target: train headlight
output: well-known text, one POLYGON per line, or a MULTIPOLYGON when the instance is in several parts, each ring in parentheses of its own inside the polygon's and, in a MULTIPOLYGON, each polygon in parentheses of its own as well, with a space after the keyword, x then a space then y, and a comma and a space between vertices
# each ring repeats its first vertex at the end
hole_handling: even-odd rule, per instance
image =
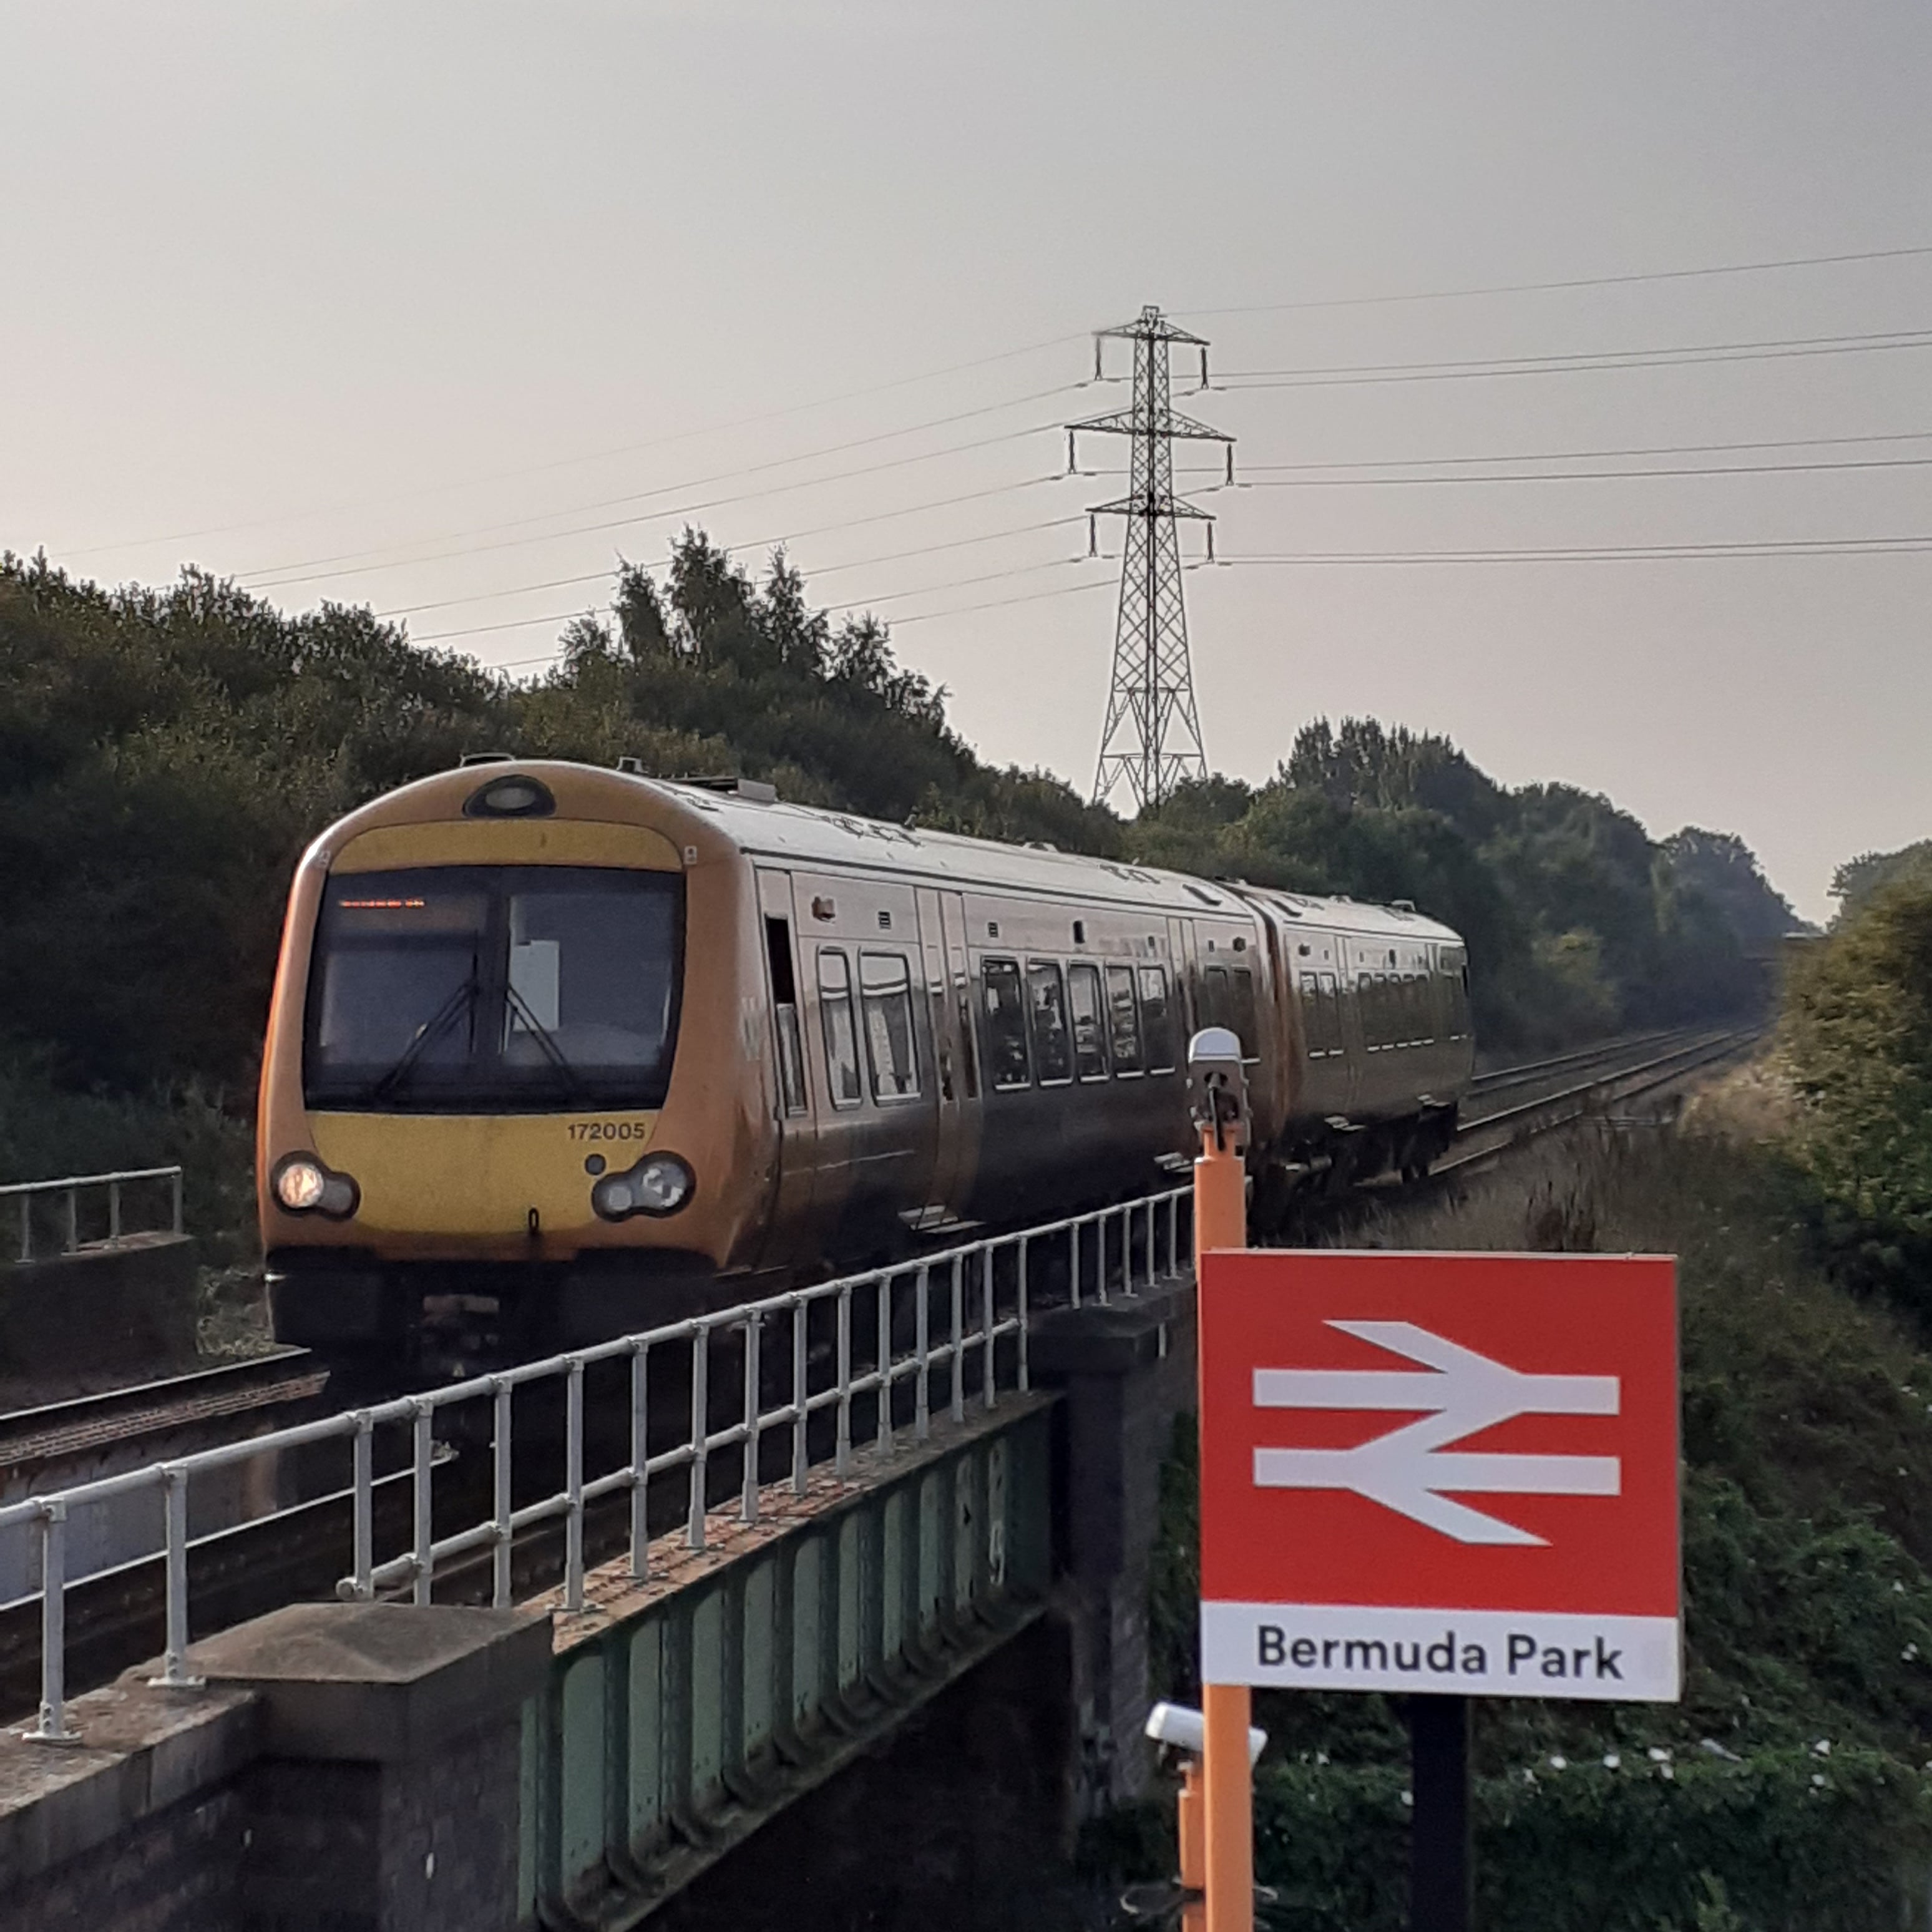
POLYGON ((352 1177, 330 1171, 311 1154, 298 1154, 285 1157, 274 1171, 271 1189, 278 1204, 290 1214, 319 1213, 333 1219, 346 1218, 354 1213, 359 1203, 359 1189, 352 1177))
POLYGON ((592 1208, 604 1220, 620 1220, 636 1214, 660 1217, 675 1213, 687 1203, 694 1190, 694 1177, 688 1163, 674 1154, 660 1153, 646 1156, 626 1172, 603 1176, 590 1191, 592 1208))

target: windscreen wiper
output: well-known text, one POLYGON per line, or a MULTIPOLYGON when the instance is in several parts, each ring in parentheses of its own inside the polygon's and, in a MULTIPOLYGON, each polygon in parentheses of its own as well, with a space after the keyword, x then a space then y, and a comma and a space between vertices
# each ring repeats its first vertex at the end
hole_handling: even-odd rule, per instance
POLYGON ((564 1053, 554 1033, 541 1022, 527 1001, 512 982, 506 982, 506 1000, 512 1016, 534 1040, 551 1070, 560 1077, 566 1096, 574 1096, 585 1091, 583 1081, 564 1053))
POLYGON ((394 1064, 369 1088, 365 1098, 373 1102, 392 1098, 419 1063, 428 1048, 443 1035, 459 1017, 467 1016, 480 992, 480 980, 473 964, 471 971, 418 1031, 394 1064))

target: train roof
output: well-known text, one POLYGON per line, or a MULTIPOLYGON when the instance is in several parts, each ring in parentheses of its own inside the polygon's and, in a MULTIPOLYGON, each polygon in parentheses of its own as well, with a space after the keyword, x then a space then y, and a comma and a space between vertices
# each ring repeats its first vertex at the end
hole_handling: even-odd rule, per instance
POLYGON ((616 772, 613 778, 670 795, 681 805, 704 814, 746 852, 810 864, 850 866, 945 880, 962 888, 1018 890, 1161 907, 1174 912, 1243 916, 1245 902, 1262 902, 1291 918, 1364 932, 1456 943, 1454 931, 1412 909, 1253 887, 1241 881, 1210 880, 1161 868, 1059 851, 1048 845, 1005 844, 940 830, 901 825, 766 797, 763 788, 740 791, 616 772))

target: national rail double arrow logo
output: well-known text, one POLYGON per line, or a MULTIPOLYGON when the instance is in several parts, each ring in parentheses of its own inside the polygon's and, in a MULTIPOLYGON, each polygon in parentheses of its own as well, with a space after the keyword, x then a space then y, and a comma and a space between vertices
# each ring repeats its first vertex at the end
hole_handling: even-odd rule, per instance
POLYGON ((1522 1414, 1617 1415, 1620 1384, 1616 1376, 1526 1373, 1409 1322, 1332 1319, 1325 1324, 1423 1366, 1420 1370, 1254 1369, 1252 1397, 1257 1408, 1408 1412, 1420 1418, 1349 1449, 1255 1448, 1252 1478, 1258 1488, 1350 1490, 1464 1545, 1542 1545, 1546 1540, 1443 1493, 1616 1496, 1621 1492, 1621 1462, 1616 1456, 1450 1451, 1449 1445, 1522 1414))

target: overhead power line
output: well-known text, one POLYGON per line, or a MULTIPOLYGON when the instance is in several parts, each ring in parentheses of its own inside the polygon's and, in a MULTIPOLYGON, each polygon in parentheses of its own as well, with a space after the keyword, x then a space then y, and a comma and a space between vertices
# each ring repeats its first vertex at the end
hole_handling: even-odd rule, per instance
POLYGON ((1896 248, 1678 268, 1643 271, 1550 280, 1346 297, 1310 298, 1280 302, 1184 310, 1180 314, 1198 317, 1386 305, 1672 281, 1932 256, 1932 244, 1896 248))
POLYGON ((1932 440, 1932 428, 1924 431, 1880 433, 1847 436, 1557 450, 1538 450, 1391 458, 1284 463, 1244 463, 1244 472, 1373 469, 1441 467, 1512 462, 1584 460, 1843 446, 1932 440))
POLYGON ((1058 428, 1059 424, 1040 424, 964 443, 854 467, 821 476, 668 506, 654 511, 554 531, 465 546, 412 558, 380 561, 324 572, 300 574, 267 584, 256 578, 242 580, 251 588, 263 589, 355 575, 536 544, 568 537, 632 529, 640 524, 694 515, 706 511, 908 466, 1008 442, 1058 428))
POLYGON ((1666 560, 1682 558, 1741 558, 1904 554, 1932 550, 1932 533, 1884 537, 1593 546, 1559 546, 1440 551, 1261 554, 1220 556, 1213 567, 1249 566, 1395 566, 1531 562, 1580 562, 1625 560, 1666 560))
MULTIPOLYGON (((728 554, 772 550, 805 539, 997 496, 1064 479, 1058 472, 942 498, 899 506, 883 511, 722 545, 728 554)), ((614 566, 606 566, 596 571, 510 586, 499 589, 378 610, 374 614, 386 620, 466 604, 605 580, 614 574, 614 566)), ((642 566, 648 569, 668 569, 672 560, 669 556, 642 566)))
POLYGON ((516 480, 646 452, 760 424, 969 371, 1085 339, 1082 334, 1063 335, 908 376, 647 439, 532 464, 478 473, 447 482, 375 498, 362 497, 314 509, 70 550, 64 554, 74 558, 282 525, 406 502, 494 482, 516 480))
POLYGON ((1879 334, 1689 346, 1686 347, 1424 362, 1319 367, 1223 373, 1213 386, 1232 391, 1469 379, 1532 374, 1586 373, 1932 348, 1932 330, 1892 331, 1879 334))
POLYGON ((1529 481, 1560 482, 1778 476, 1932 467, 1932 456, 1759 464, 1656 466, 1645 468, 1477 472, 1450 476, 1372 476, 1273 477, 1245 480, 1238 488, 1308 488, 1426 485, 1467 486, 1529 481))

